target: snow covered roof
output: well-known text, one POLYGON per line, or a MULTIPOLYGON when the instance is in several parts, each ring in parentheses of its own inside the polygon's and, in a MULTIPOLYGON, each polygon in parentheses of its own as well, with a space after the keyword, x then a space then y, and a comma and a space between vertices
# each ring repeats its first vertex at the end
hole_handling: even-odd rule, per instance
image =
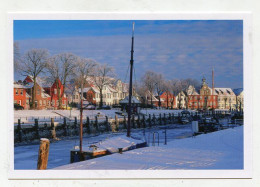
MULTIPOLYGON (((129 102, 129 96, 126 96, 126 97, 118 103, 122 104, 128 104, 129 102)), ((131 103, 138 104, 140 104, 140 101, 134 96, 132 96, 132 98, 131 103)))
POLYGON ((232 89, 230 88, 215 88, 215 93, 218 95, 235 95, 232 89))
POLYGON ((51 96, 43 91, 42 92, 41 94, 42 98, 46 98, 51 97, 51 96))
POLYGON ((187 95, 199 95, 194 86, 190 85, 187 90, 187 92, 186 90, 187 95))
POLYGON ((14 84, 14 88, 22 88, 26 89, 27 87, 23 85, 15 83, 14 84))
POLYGON ((114 87, 109 86, 108 85, 108 89, 112 92, 116 92, 115 93, 118 91, 113 88, 114 87))

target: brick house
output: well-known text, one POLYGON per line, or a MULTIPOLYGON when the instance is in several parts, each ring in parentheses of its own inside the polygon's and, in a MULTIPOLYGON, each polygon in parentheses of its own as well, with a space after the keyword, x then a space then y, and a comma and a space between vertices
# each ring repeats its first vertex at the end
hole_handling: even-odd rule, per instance
POLYGON ((214 88, 214 91, 212 95, 212 88, 208 87, 207 82, 206 84, 206 79, 204 78, 202 79, 203 83, 202 81, 202 86, 200 90, 200 98, 199 96, 200 108, 203 109, 211 109, 213 105, 214 110, 215 109, 218 108, 218 93, 217 95, 214 88))
POLYGON ((161 103, 161 107, 166 108, 176 108, 176 99, 174 95, 169 92, 164 92, 158 97, 160 97, 161 103))
POLYGON ((51 97, 51 106, 55 108, 56 109, 58 108, 59 104, 59 96, 60 94, 62 104, 62 108, 65 108, 67 106, 67 102, 68 100, 65 93, 64 92, 64 87, 59 79, 56 79, 52 85, 51 87, 47 88, 45 88, 45 90, 51 97), (59 94, 58 92, 59 89, 59 94))
POLYGON ((27 102, 29 98, 29 96, 26 92, 26 88, 28 87, 24 87, 26 86, 20 84, 14 83, 14 103, 24 107, 24 109, 28 109, 29 107, 29 102, 27 102))

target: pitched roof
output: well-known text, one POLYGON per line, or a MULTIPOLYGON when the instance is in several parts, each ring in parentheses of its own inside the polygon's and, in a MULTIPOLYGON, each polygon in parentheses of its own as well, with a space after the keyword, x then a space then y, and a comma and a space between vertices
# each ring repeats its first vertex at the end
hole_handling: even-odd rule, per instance
POLYGON ((241 94, 242 91, 243 93, 243 88, 235 88, 237 89, 233 89, 233 92, 236 94, 234 95, 238 95, 237 96, 241 94))
POLYGON ((231 88, 214 88, 216 94, 219 95, 235 95, 235 94, 231 88))
MULTIPOLYGON (((129 96, 126 96, 126 97, 118 103, 122 104, 128 104, 129 102, 129 96)), ((132 96, 131 103, 138 104, 140 104, 140 101, 134 96, 132 96)))

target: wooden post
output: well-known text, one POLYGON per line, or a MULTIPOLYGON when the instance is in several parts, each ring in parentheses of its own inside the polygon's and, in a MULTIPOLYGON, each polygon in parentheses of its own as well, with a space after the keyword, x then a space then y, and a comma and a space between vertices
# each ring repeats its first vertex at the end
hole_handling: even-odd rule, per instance
POLYGON ((124 116, 124 128, 127 129, 126 116, 124 116))
POLYGON ((51 119, 51 129, 52 139, 57 139, 56 134, 54 123, 54 119, 52 117, 51 119))
POLYGON ((90 124, 89 117, 87 115, 86 124, 87 132, 89 135, 91 131, 90 130, 90 124))
POLYGON ((153 114, 153 124, 154 126, 156 122, 154 121, 156 121, 155 114, 153 114))
POLYGON ((64 136, 67 136, 67 127, 66 118, 64 116, 64 122, 63 126, 64 130, 64 136))
POLYGON ((98 124, 98 119, 96 115, 95 117, 95 123, 96 131, 98 132, 99 131, 98 124))
POLYGON ((140 128, 141 127, 140 122, 140 114, 138 114, 138 116, 137 127, 140 128))
POLYGON ((21 125, 21 119, 18 119, 18 124, 17 128, 18 136, 18 141, 21 142, 22 142, 22 138, 21 125))
POLYGON ((108 132, 110 130, 109 126, 108 117, 106 116, 105 115, 106 120, 105 124, 106 122, 106 128, 108 132))
POLYGON ((119 129, 119 124, 118 117, 119 116, 115 115, 115 131, 118 131, 119 129))
POLYGON ((45 138, 41 138, 40 143, 40 145, 38 155, 37 170, 45 170, 47 167, 48 160, 49 150, 50 141, 49 140, 45 138))
POLYGON ((145 117, 143 114, 142 117, 143 115, 142 120, 143 128, 146 128, 145 117))
POLYGON ((35 119, 35 138, 38 139, 39 139, 39 132, 38 119, 35 119))
POLYGON ((149 114, 149 127, 151 127, 151 114, 149 114))
POLYGON ((75 117, 74 120, 74 135, 78 135, 77 124, 77 117, 75 117))
POLYGON ((162 125, 162 121, 161 112, 159 115, 159 125, 162 125))
POLYGON ((136 116, 132 115, 132 122, 133 128, 136 128, 135 123, 135 117, 136 116))

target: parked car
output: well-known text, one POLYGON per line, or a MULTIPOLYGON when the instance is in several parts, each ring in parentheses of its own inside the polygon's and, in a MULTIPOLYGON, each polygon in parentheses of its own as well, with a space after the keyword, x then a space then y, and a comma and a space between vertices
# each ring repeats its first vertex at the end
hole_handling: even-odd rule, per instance
POLYGON ((95 110, 97 108, 93 105, 89 105, 87 106, 83 109, 90 110, 95 110))
POLYGON ((24 107, 16 103, 14 105, 14 109, 17 110, 23 110, 24 108, 24 107))

